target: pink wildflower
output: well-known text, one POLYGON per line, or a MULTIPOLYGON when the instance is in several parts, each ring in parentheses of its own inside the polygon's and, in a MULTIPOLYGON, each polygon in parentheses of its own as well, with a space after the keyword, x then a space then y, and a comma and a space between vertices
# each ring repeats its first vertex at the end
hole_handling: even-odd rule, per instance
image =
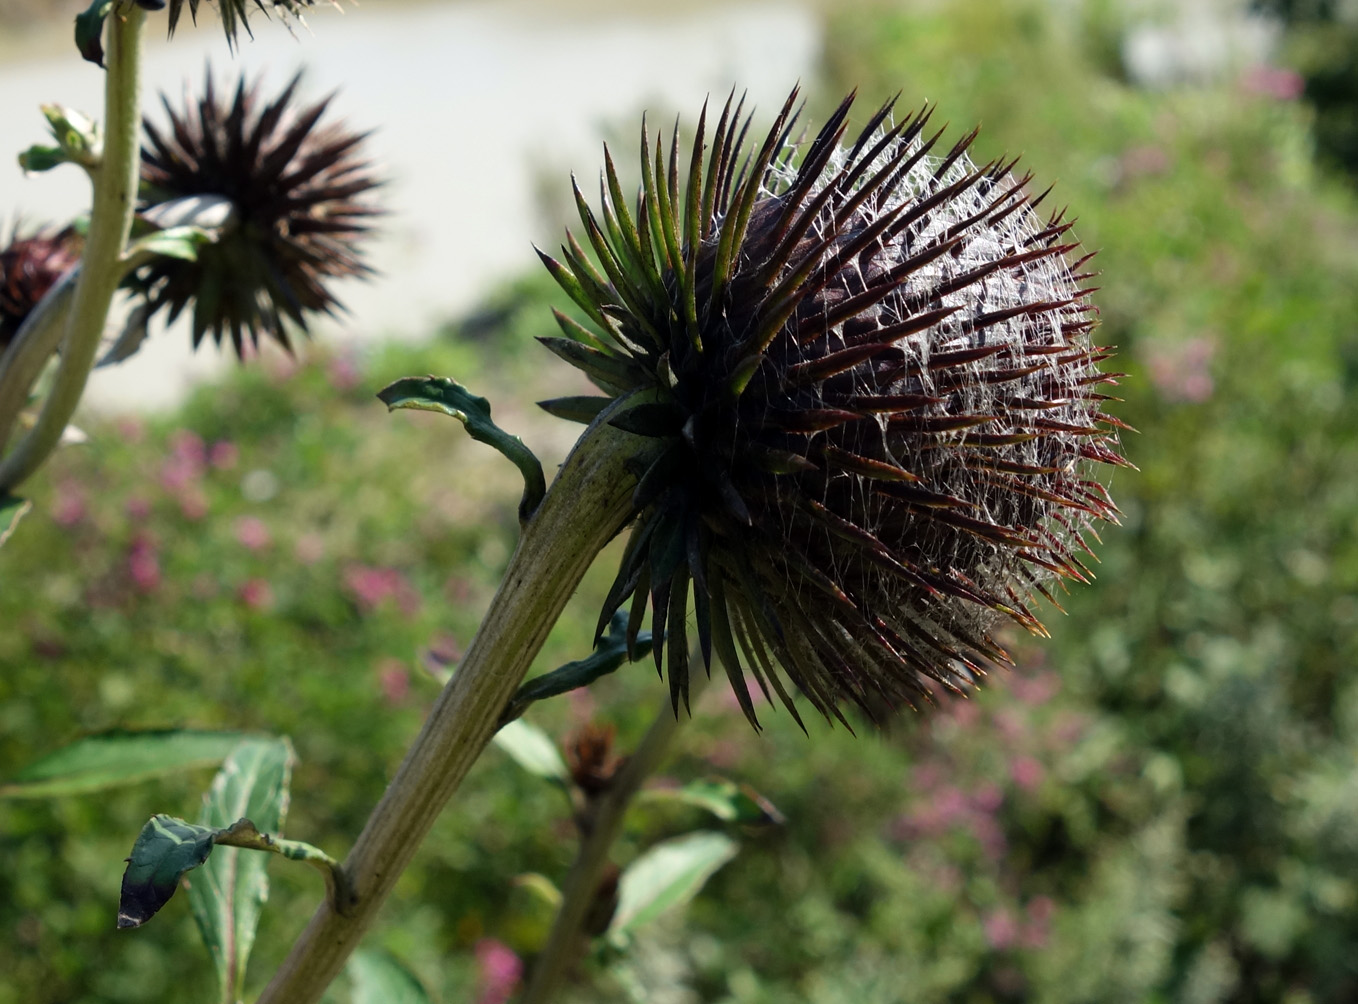
POLYGON ((142 593, 153 592, 161 582, 161 574, 157 546, 153 538, 145 534, 138 534, 132 542, 127 561, 128 574, 135 588, 142 593))
POLYGON ((259 611, 268 609, 273 606, 274 598, 272 588, 268 581, 260 578, 252 578, 241 585, 237 592, 239 599, 248 607, 253 610, 259 611))
POLYGON ((234 525, 234 531, 237 542, 242 546, 253 552, 260 552, 267 548, 273 541, 269 530, 265 523, 257 517, 246 516, 237 519, 234 525))
POLYGON ((1032 756, 1022 755, 1015 758, 1010 765, 1010 772, 1011 778, 1017 787, 1026 792, 1032 792, 1041 784, 1045 776, 1045 769, 1041 763, 1032 756))
POLYGON ((58 492, 52 512, 53 520, 61 527, 70 528, 84 521, 88 515, 85 494, 79 484, 71 481, 64 481, 58 487, 58 492))
POLYGON ((1264 65, 1256 65, 1245 71, 1240 80, 1240 87, 1247 93, 1279 101, 1294 101, 1301 97, 1305 88, 1305 82, 1302 76, 1294 70, 1264 65))
POLYGON ((1013 947, 1020 938, 1020 925, 1007 909, 1001 907, 990 912, 983 918, 983 928, 986 939, 993 949, 1000 951, 1013 947))
POLYGON ((378 683, 384 702, 392 708, 405 703, 410 691, 410 680, 407 668, 400 660, 389 658, 382 661, 377 668, 378 683))
POLYGON ((522 960, 507 946, 494 938, 482 938, 476 943, 474 951, 477 959, 480 988, 475 1004, 507 1004, 519 984, 523 971, 522 960))
POLYGON ((209 462, 213 468, 220 470, 230 470, 235 468, 239 460, 240 453, 239 449, 233 442, 224 440, 213 444, 209 453, 209 462))

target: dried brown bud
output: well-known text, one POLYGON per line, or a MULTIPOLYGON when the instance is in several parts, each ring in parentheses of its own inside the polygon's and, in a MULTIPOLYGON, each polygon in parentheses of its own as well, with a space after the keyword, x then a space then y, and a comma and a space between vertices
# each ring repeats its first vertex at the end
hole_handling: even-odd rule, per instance
POLYGON ((569 738, 566 744, 566 761, 572 778, 576 786, 588 796, 595 796, 607 790, 622 763, 622 759, 613 754, 615 730, 611 725, 604 726, 591 724, 585 726, 569 738))

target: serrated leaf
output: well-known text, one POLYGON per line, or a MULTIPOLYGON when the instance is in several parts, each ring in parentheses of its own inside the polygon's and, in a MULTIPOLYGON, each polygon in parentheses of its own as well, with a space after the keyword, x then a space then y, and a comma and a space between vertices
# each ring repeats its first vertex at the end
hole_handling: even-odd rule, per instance
MULTIPOLYGON (((218 972, 222 1002, 234 1002, 239 997, 262 906, 268 896, 267 856, 224 846, 213 856, 189 885, 190 906, 218 972)), ((241 743, 226 760, 205 797, 198 824, 218 831, 243 818, 251 820, 260 831, 280 832, 286 812, 291 769, 294 757, 291 745, 286 739, 254 739, 241 743)))
POLYGON ((371 949, 360 949, 351 956, 346 966, 346 973, 352 983, 352 1004, 429 1004, 430 998, 418 979, 394 957, 385 952, 371 949))
POLYGON ((518 467, 524 479, 525 486, 519 509, 520 521, 526 521, 536 509, 546 492, 545 477, 540 462, 519 437, 506 433, 492 421, 490 403, 484 398, 476 396, 456 381, 446 378, 430 376, 406 378, 396 381, 378 393, 378 398, 393 411, 399 408, 432 411, 448 415, 462 422, 473 439, 491 446, 500 452, 518 467))
POLYGON ((122 881, 117 926, 121 928, 139 927, 157 913, 172 896, 182 876, 187 872, 202 865, 209 858, 217 833, 216 828, 197 825, 166 815, 155 815, 145 824, 132 849, 122 881))
POLYGON ((691 782, 679 788, 667 789, 651 789, 644 793, 648 800, 673 800, 705 810, 721 820, 746 825, 764 825, 781 824, 785 817, 767 800, 746 785, 740 785, 728 779, 714 777, 691 782))
POLYGON ((0 547, 9 539, 18 523, 31 510, 31 501, 0 491, 0 547))
POLYGON ((54 797, 86 793, 138 782, 176 772, 217 766, 241 743, 242 735, 235 733, 176 730, 136 732, 118 730, 86 737, 45 756, 28 766, 9 782, 0 786, 0 797, 19 798, 54 797))
POLYGON ((517 718, 501 727, 492 741, 525 770, 537 776, 566 784, 570 776, 556 746, 547 734, 537 727, 517 718))
POLYGON ((88 9, 75 17, 75 42, 80 53, 84 59, 104 67, 102 38, 104 22, 114 5, 114 0, 95 0, 88 9))
POLYGON ((737 854, 737 842, 722 833, 702 831, 657 844, 631 864, 620 878, 618 907, 609 928, 610 939, 622 942, 643 926, 666 912, 691 900, 701 889, 710 876, 737 854))

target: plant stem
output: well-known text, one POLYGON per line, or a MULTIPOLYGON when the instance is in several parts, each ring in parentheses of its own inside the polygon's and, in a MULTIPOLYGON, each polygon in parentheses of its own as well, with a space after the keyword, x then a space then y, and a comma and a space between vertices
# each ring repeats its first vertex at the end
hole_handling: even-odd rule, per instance
POLYGON ((140 82, 141 42, 146 13, 138 4, 126 3, 116 6, 107 19, 107 60, 103 152, 101 162, 90 169, 93 180, 93 199, 88 236, 66 328, 60 366, 35 427, 0 464, 0 490, 15 487, 35 472, 52 452, 75 411, 93 365, 112 299, 123 272, 121 261, 133 218, 140 166, 140 82))
MULTIPOLYGON (((615 777, 610 787, 593 804, 587 818, 588 828, 562 890, 562 901, 546 944, 536 959, 527 988, 518 1004, 546 1004, 553 999, 571 964, 580 958, 581 927, 595 897, 613 845, 621 832, 625 814, 636 794, 661 763, 681 722, 667 699, 643 740, 615 777)), ((694 701, 706 677, 695 673, 689 701, 694 701)))
POLYGON ((601 414, 570 454, 545 498, 527 524, 493 601, 460 667, 440 695, 422 729, 342 867, 354 894, 349 904, 322 904, 261 996, 257 1004, 315 1004, 343 966, 444 807, 497 728, 501 712, 514 693, 574 589, 600 549, 617 533, 628 516, 635 479, 626 466, 629 457, 644 456, 648 441, 606 425, 614 408, 601 414))

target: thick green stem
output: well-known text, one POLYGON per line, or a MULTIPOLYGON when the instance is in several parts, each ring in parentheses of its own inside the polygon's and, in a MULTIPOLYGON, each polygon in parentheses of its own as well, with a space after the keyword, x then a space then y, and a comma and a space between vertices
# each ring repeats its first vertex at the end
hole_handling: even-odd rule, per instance
POLYGON ((499 725, 501 715, 579 581, 599 550, 616 534, 628 516, 635 481, 626 460, 645 452, 647 441, 604 424, 611 413, 605 412, 575 447, 540 506, 528 522, 489 611, 455 675, 442 692, 413 745, 343 865, 354 899, 342 911, 323 903, 260 998, 258 1004, 314 1004, 341 969, 446 804, 499 725))
MULTIPOLYGON (((614 778, 611 787, 593 803, 587 819, 588 831, 583 835, 580 849, 562 890, 562 902, 546 944, 536 959, 527 989, 518 1004, 545 1004, 552 1000, 571 965, 581 957, 582 926, 595 897, 613 845, 620 834, 626 812, 642 785, 659 767, 681 722, 667 700, 638 748, 614 778)), ((695 674, 691 699, 695 699, 704 677, 695 674)))
POLYGON ((64 338, 60 366, 35 427, 0 464, 0 490, 15 487, 35 472, 55 449, 80 400, 93 365, 112 299, 123 272, 122 258, 132 223, 139 173, 141 39, 146 12, 137 4, 125 3, 117 6, 108 18, 103 160, 92 169, 93 197, 89 231, 64 338))

